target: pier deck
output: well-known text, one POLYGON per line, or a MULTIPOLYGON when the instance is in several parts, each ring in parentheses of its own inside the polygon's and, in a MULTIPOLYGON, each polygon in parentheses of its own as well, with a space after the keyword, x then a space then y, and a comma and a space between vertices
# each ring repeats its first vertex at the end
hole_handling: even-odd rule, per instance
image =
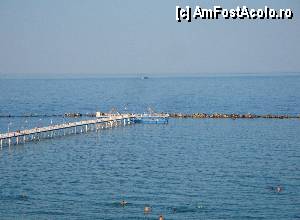
POLYGON ((7 145, 23 143, 34 140, 38 140, 42 138, 51 138, 54 136, 60 136, 68 134, 74 134, 79 133, 86 132, 90 130, 99 130, 97 129, 112 127, 124 125, 125 126, 134 123, 134 119, 136 118, 136 115, 126 114, 119 115, 110 115, 109 117, 92 119, 93 120, 84 120, 76 122, 69 122, 61 124, 51 125, 43 127, 39 127, 35 128, 18 131, 14 131, 2 134, 0 134, 0 147, 7 144, 7 145))

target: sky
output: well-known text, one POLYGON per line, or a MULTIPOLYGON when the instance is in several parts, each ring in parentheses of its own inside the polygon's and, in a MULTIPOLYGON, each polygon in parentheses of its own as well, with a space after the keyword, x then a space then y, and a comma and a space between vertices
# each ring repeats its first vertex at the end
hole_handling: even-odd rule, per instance
POLYGON ((279 1, 275 0, 223 1, 195 1, 153 0, 149 1, 133 0, 25 0, 0 0, 0 74, 26 74, 30 73, 42 75, 50 74, 145 74, 149 75, 158 74, 182 75, 186 74, 261 73, 290 73, 300 72, 300 26, 299 21, 300 1, 296 0, 279 1), (293 20, 195 20, 190 23, 184 22, 178 23, 175 18, 177 5, 184 7, 188 5, 192 7, 196 5, 208 8, 218 5, 224 8, 234 8, 244 5, 255 8, 262 8, 266 5, 274 9, 289 8, 293 10, 294 16, 293 20))

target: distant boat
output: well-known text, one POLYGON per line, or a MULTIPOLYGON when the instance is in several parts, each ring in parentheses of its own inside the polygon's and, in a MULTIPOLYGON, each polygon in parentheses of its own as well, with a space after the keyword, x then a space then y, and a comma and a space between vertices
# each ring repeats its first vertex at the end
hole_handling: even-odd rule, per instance
POLYGON ((140 78, 144 80, 145 79, 149 79, 149 77, 145 76, 144 76, 140 78))

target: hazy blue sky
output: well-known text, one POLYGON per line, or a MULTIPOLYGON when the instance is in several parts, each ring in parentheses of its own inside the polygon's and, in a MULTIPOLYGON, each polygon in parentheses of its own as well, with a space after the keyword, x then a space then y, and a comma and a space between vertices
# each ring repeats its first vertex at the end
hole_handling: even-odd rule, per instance
POLYGON ((134 74, 138 73, 153 74, 165 73, 176 74, 207 73, 238 73, 300 72, 300 26, 299 22, 300 0, 272 1, 255 0, 243 1, 214 1, 214 4, 229 8, 244 5, 257 8, 262 8, 266 5, 276 8, 291 8, 294 13, 294 20, 258 20, 254 21, 244 20, 198 20, 191 23, 177 23, 175 19, 175 6, 198 5, 205 7, 212 7, 211 1, 188 1, 156 0, 149 1, 135 0, 100 0, 96 1, 36 0, 0 0, 0 73, 38 73, 42 74, 57 73, 67 73, 134 74))

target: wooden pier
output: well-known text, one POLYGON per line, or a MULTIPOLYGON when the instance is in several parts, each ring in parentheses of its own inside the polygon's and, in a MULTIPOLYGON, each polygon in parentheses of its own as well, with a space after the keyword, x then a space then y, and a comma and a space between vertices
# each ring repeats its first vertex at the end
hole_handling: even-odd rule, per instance
POLYGON ((101 129, 114 127, 119 126, 124 126, 129 125, 135 122, 136 115, 128 114, 120 114, 116 115, 111 115, 108 117, 98 118, 90 120, 86 120, 75 122, 69 122, 61 124, 51 125, 44 127, 40 127, 19 131, 15 131, 7 133, 0 134, 0 148, 2 149, 3 146, 6 145, 10 146, 14 144, 19 144, 42 139, 51 138, 58 136, 63 136, 69 134, 74 134, 86 132, 91 131, 97 131, 101 129))

